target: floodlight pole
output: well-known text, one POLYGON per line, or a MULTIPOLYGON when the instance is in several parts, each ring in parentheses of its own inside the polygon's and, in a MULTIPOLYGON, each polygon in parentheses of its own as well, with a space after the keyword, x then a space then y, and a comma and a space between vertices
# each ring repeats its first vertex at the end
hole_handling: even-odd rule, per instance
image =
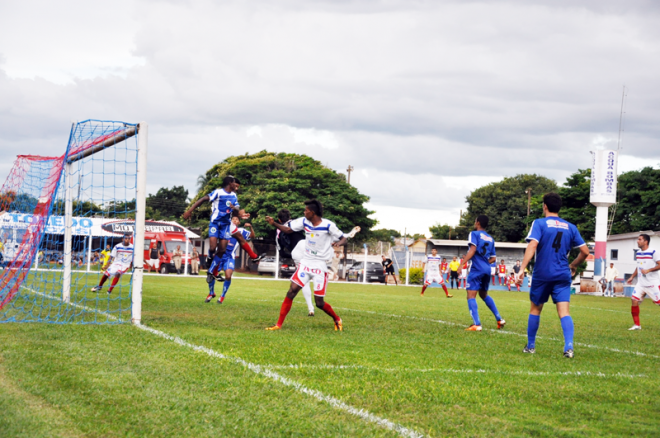
POLYGON ((72 163, 67 161, 64 168, 65 182, 65 230, 64 241, 63 264, 63 279, 62 300, 66 303, 70 302, 71 273, 72 229, 72 163))
POLYGON ((136 324, 140 324, 141 320, 141 312, 144 260, 145 218, 146 199, 147 167, 148 126, 146 122, 140 122, 138 126, 137 174, 136 197, 136 211, 134 241, 134 254, 133 265, 134 267, 132 293, 132 323, 136 324))

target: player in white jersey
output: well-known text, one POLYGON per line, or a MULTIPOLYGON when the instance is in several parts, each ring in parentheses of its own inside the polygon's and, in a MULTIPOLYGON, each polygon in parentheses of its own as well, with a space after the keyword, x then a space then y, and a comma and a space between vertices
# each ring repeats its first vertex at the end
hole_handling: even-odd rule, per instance
POLYGON ((110 255, 110 260, 102 267, 105 271, 100 281, 99 285, 92 288, 93 293, 101 290, 104 284, 110 276, 114 278, 109 289, 108 290, 108 294, 112 293, 113 288, 115 287, 122 275, 130 269, 132 265, 134 252, 134 248, 130 241, 131 239, 131 234, 124 234, 122 242, 114 247, 110 255))
POLYGON ((333 247, 346 245, 346 237, 333 222, 323 218, 323 208, 321 203, 316 200, 305 201, 304 217, 291 221, 288 226, 277 223, 270 216, 266 217, 267 222, 277 228, 282 232, 289 234, 298 231, 305 231, 305 252, 291 280, 290 288, 281 307, 280 316, 276 325, 267 328, 267 330, 279 330, 292 306, 293 299, 304 286, 311 282, 313 286, 316 306, 334 319, 335 330, 343 331, 342 319, 335 313, 330 304, 324 301, 327 284, 327 268, 326 261, 331 259, 334 251, 333 247))
POLYGON ((631 313, 633 318, 634 324, 629 330, 641 330, 641 326, 639 318, 639 303, 643 300, 645 296, 649 296, 655 304, 660 305, 660 266, 660 253, 654 250, 649 249, 650 237, 648 234, 641 234, 637 240, 637 244, 640 250, 636 254, 636 261, 637 267, 626 283, 631 284, 634 278, 638 278, 632 297, 631 313))
POLYGON ((444 289, 447 298, 454 297, 448 291, 442 274, 440 271, 440 266, 443 259, 437 255, 437 250, 433 248, 431 255, 427 255, 427 260, 424 267, 425 273, 425 281, 420 295, 424 297, 424 293, 427 287, 433 283, 437 283, 444 289))

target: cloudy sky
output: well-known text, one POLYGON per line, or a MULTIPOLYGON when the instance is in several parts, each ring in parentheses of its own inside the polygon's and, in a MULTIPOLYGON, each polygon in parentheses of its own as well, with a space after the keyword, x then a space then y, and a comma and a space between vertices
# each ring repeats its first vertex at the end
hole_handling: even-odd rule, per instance
POLYGON ((60 154, 66 144, 71 121, 91 118, 149 122, 149 192, 162 186, 183 185, 194 192, 197 176, 229 155, 266 150, 309 154, 335 170, 344 171, 349 164, 356 169, 350 181, 371 198, 370 206, 383 227, 425 233, 434 222, 455 224, 471 189, 520 173, 537 173, 563 182, 570 173, 590 165, 590 149, 617 146, 622 87, 628 87, 620 169, 629 170, 660 163, 660 2, 637 0, 388 1, 197 1, 116 0, 112 2, 0 0, 0 176, 5 178, 17 153, 60 154))

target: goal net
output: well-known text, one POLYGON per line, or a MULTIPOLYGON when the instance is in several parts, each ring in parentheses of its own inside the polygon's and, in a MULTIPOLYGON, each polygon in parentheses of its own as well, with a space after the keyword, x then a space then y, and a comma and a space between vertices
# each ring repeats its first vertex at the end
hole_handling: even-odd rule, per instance
POLYGON ((0 242, 1 246, 0 277, 0 322, 29 322, 109 324, 140 321, 144 236, 147 125, 112 121, 89 120, 73 124, 66 149, 61 156, 49 157, 19 154, 0 192, 0 242), (108 294, 115 276, 109 278, 101 290, 93 291, 100 281, 110 260, 110 249, 120 242, 125 234, 129 234, 134 247, 133 263, 108 294))

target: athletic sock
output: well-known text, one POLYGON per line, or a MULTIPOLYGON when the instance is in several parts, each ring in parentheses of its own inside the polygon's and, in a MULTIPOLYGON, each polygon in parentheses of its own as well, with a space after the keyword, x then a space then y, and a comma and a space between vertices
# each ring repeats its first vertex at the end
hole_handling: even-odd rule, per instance
POLYGON ((442 284, 442 286, 447 296, 449 295, 448 289, 447 288, 445 284, 442 284))
POLYGON ((467 300, 470 313, 471 316, 474 322, 474 324, 479 326, 481 325, 478 312, 478 308, 477 304, 476 299, 472 298, 474 299, 469 299, 467 300))
POLYGON ((100 286, 101 286, 106 282, 109 277, 108 276, 104 274, 101 279, 99 285, 100 286))
POLYGON ((113 279, 113 280, 109 289, 107 290, 110 292, 111 292, 118 282, 120 278, 119 276, 115 276, 113 279))
POLYGON ((639 326, 641 325, 640 322, 639 315, 640 311, 639 306, 631 306, 631 312, 633 319, 635 325, 639 326))
POLYGON ((423 295, 427 287, 425 284, 422 289, 421 294, 423 295))
POLYGON ((216 254, 213 258, 211 265, 209 267, 208 272, 212 273, 216 273, 215 272, 220 265, 221 260, 221 256, 217 255, 216 254))
POLYGON ((284 321, 292 306, 292 302, 294 301, 287 296, 284 300, 281 307, 280 314, 277 324, 277 326, 281 327, 284 321))
POLYGON ((535 348, 535 341, 537 333, 539 328, 540 320, 540 315, 535 315, 529 314, 528 321, 528 325, 527 332, 528 340, 527 347, 531 349, 535 348))
POLYGON ((336 321, 340 320, 340 317, 336 314, 332 308, 329 303, 325 302, 323 307, 322 310, 327 314, 332 317, 334 321, 336 321))
POLYGON ((565 344, 564 352, 573 348, 574 326, 573 321, 571 316, 565 316, 560 320, 564 336, 565 344))
POLYGON ((211 295, 215 296, 214 288, 215 282, 215 280, 214 277, 210 283, 208 283, 209 291, 209 295, 211 295))
POLYGON ((497 321, 500 321, 502 318, 498 311, 498 310, 494 301, 491 296, 488 295, 484 300, 485 303, 494 315, 497 321))
POLYGON ((223 285, 223 291, 221 296, 222 300, 225 296, 231 284, 231 279, 225 279, 225 281, 223 285))
POLYGON ((255 253, 247 242, 243 242, 242 244, 241 242, 241 248, 246 251, 249 256, 249 257, 253 259, 258 257, 256 253, 255 253))

